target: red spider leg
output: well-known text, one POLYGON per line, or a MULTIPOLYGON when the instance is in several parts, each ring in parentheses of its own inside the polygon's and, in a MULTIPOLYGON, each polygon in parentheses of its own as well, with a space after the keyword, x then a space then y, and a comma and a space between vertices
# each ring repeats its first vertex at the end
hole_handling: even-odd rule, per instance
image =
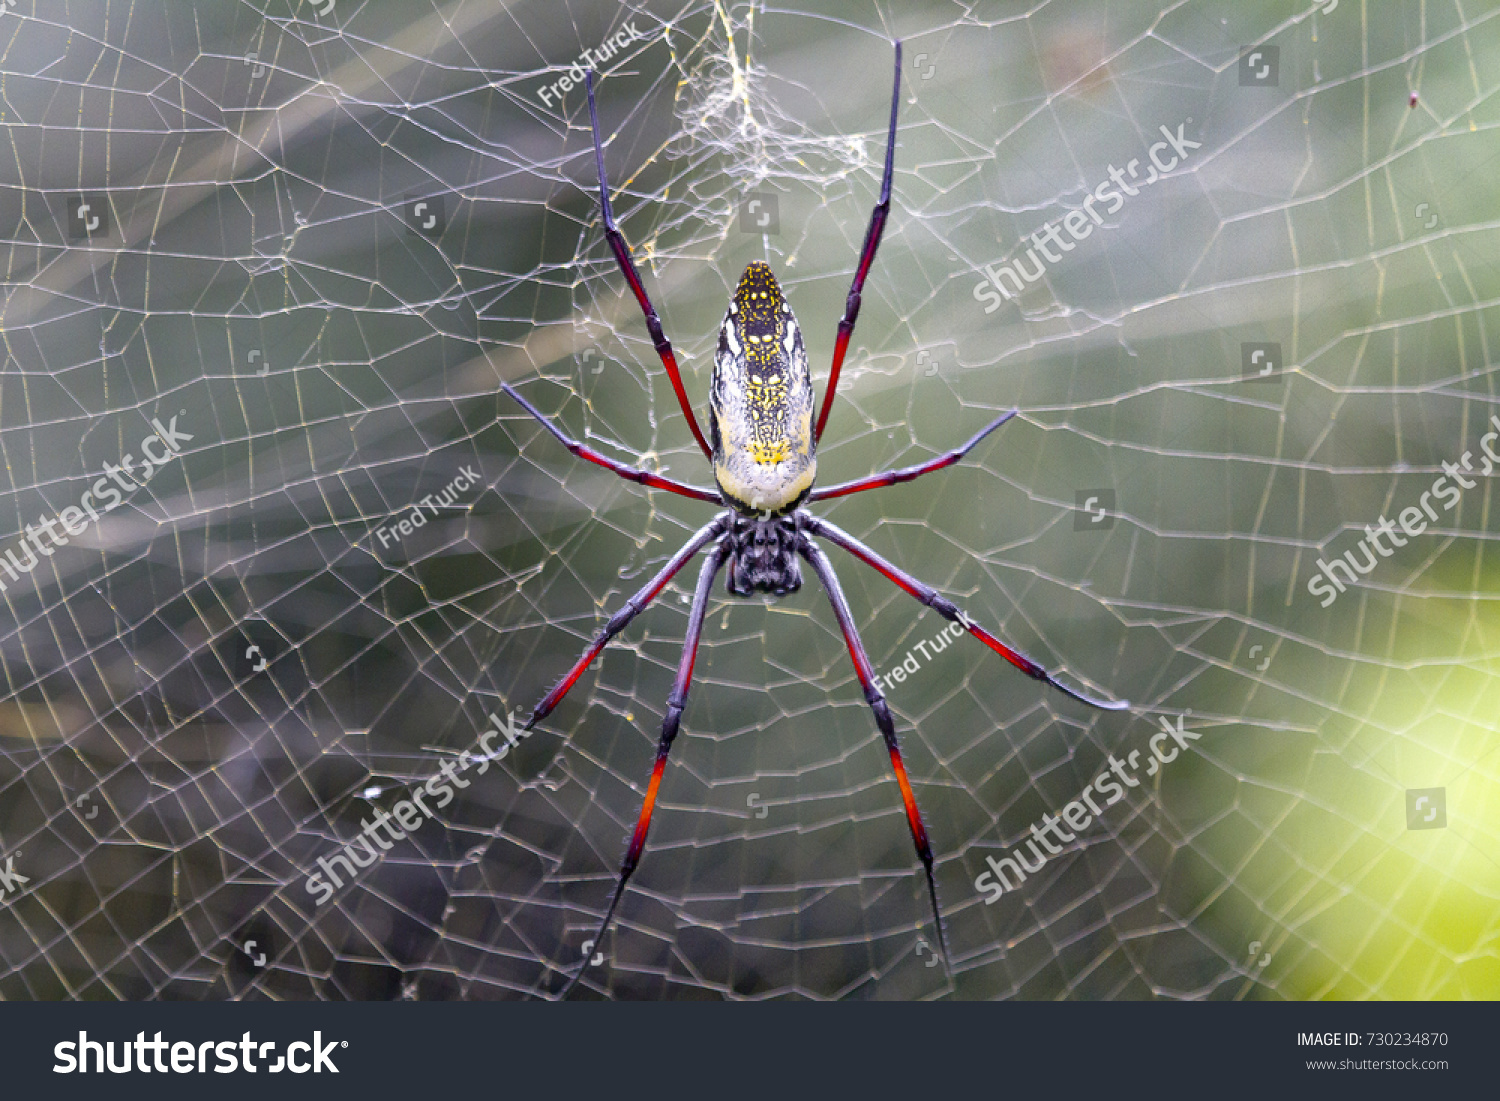
MULTIPOLYGON (((707 604, 714 580, 729 553, 729 549, 722 541, 709 555, 702 567, 689 617, 689 621, 677 675, 663 721, 654 766, 638 819, 620 868, 617 886, 593 942, 596 946, 602 943, 629 879, 637 865, 645 842, 671 746, 678 732, 680 720, 686 704, 692 672, 705 618, 707 604)), ((580 980, 591 957, 586 955, 560 996, 564 1000, 580 980)))
POLYGON ((605 234, 616 260, 643 312, 648 332, 667 373, 694 437, 706 457, 712 459, 712 452, 703 434, 687 397, 673 349, 664 334, 660 320, 644 288, 634 264, 626 241, 616 225, 610 204, 592 84, 593 71, 586 72, 586 88, 599 184, 600 198, 605 234))
POLYGON ((889 214, 901 73, 901 44, 898 39, 895 44, 895 75, 883 179, 879 201, 872 212, 858 266, 848 293, 844 315, 838 324, 836 342, 830 373, 814 436, 814 441, 820 440, 835 396, 842 365, 861 305, 862 289, 882 236, 884 227, 889 214))
POLYGON ((865 695, 885 742, 900 790, 909 827, 917 854, 924 868, 938 939, 945 965, 952 974, 933 871, 933 856, 924 825, 905 768, 890 712, 883 695, 874 682, 874 673, 833 567, 822 549, 810 540, 804 540, 799 551, 817 573, 833 608, 865 695))
POLYGON ((681 568, 707 544, 724 532, 724 520, 720 516, 703 527, 676 553, 651 581, 628 600, 596 635, 575 665, 535 708, 524 729, 530 730, 557 706, 602 649, 642 611, 649 605, 681 568))
POLYGON ((1058 681, 1048 671, 973 622, 954 604, 931 587, 911 576, 831 523, 809 515, 804 518, 805 531, 827 538, 879 572, 899 587, 949 620, 961 624, 966 630, 1027 675, 1050 685, 1075 700, 1103 710, 1125 710, 1130 706, 1128 701, 1103 701, 1080 693, 1058 681))
POLYGON ((893 470, 821 489, 814 489, 809 496, 810 501, 826 500, 860 492, 868 489, 884 487, 913 480, 925 474, 953 465, 990 433, 1016 415, 1019 410, 1013 409, 994 420, 961 447, 912 467, 893 470))
POLYGON ((718 492, 694 486, 632 467, 612 459, 593 449, 570 438, 555 426, 527 400, 503 381, 501 387, 574 455, 617 473, 623 478, 652 488, 663 489, 685 497, 717 504, 723 503, 718 492))

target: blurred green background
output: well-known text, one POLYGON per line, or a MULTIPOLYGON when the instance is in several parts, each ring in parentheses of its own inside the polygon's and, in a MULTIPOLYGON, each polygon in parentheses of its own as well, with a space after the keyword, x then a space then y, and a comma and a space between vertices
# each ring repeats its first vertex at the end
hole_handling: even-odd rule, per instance
MULTIPOLYGON (((1495 630, 1490 479, 1325 610, 1306 582, 1478 445, 1497 404, 1489 321, 1496 313, 1498 12, 1445 5, 825 3, 769 9, 743 3, 299 4, 101 4, 60 17, 22 4, 3 22, 8 260, 0 386, 0 547, 71 503, 161 416, 196 434, 185 457, 3 597, 13 625, 0 638, 0 854, 23 850, 31 887, 0 905, 0 997, 512 998, 555 992, 593 934, 642 795, 685 627, 694 566, 632 625, 525 746, 321 909, 302 884, 308 870, 508 708, 526 713, 619 606, 712 514, 707 506, 632 486, 572 457, 498 390, 509 379, 567 431, 617 458, 702 484, 710 480, 601 233, 583 90, 542 97, 578 58, 627 26, 640 33, 595 85, 614 206, 703 417, 717 325, 746 262, 770 261, 798 315, 819 386, 879 180, 895 36, 905 48, 893 207, 819 459, 825 484, 933 456, 1013 406, 1021 413, 954 469, 815 508, 1076 685, 1134 702, 1128 714, 1091 713, 960 639, 888 692, 934 849, 956 974, 930 966, 931 919, 890 767, 817 584, 776 603, 715 597, 647 850, 587 984, 618 998, 1494 998, 1499 990, 1495 630), (1118 757, 1141 750, 1166 715, 1202 737, 1015 892, 988 906, 972 881, 1118 757), (1124 205, 1017 299, 985 313, 984 268, 1024 258, 1027 240, 1178 126, 1200 149, 1124 205), (482 484, 394 548, 372 535, 470 464, 482 484), (105 197, 108 235, 78 240, 67 201, 105 197), (1412 790, 1444 789, 1445 827, 1408 829, 1412 790), (1278 346, 1272 378, 1246 378, 1244 344, 1278 346), (1079 505, 1107 492, 1115 505, 1099 525, 1079 505), (443 213, 424 235, 412 211, 423 200, 443 213)), ((850 557, 831 550, 877 671, 888 671, 945 624, 850 557)))

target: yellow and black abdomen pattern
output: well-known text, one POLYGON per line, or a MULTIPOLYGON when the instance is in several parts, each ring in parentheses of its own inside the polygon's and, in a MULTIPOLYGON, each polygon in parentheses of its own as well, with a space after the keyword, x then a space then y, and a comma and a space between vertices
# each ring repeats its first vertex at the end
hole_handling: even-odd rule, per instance
POLYGON ((760 262, 749 263, 733 296, 721 328, 710 396, 713 458, 717 482, 728 503, 745 515, 779 515, 799 505, 812 486, 815 470, 815 445, 812 434, 813 399, 808 362, 799 327, 768 265, 760 262))

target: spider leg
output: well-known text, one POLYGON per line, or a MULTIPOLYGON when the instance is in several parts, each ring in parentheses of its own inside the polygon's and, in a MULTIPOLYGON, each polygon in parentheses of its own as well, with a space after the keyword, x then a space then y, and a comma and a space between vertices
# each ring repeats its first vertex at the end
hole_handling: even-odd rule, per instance
POLYGON ((708 543, 724 532, 724 517, 717 517, 698 531, 647 584, 628 600, 596 635, 575 665, 536 706, 524 729, 530 730, 556 707, 602 649, 642 611, 648 606, 682 567, 708 543))
POLYGON ((826 500, 860 492, 868 489, 884 487, 913 480, 925 474, 953 465, 990 433, 1016 415, 1019 410, 1013 409, 998 417, 961 447, 917 465, 902 469, 895 469, 878 474, 821 489, 814 489, 809 496, 810 501, 826 500))
POLYGON ((665 335, 659 318, 644 288, 631 256, 628 245, 615 222, 610 203, 592 85, 593 71, 586 72, 586 86, 605 235, 617 262, 643 312, 648 332, 667 373, 694 437, 706 457, 712 458, 712 452, 703 434, 687 397, 673 349, 665 335))
MULTIPOLYGON (((617 885, 594 940, 595 946, 602 943, 629 879, 637 865, 644 845, 671 746, 678 732, 681 716, 685 708, 694 664, 712 585, 729 552, 729 548, 721 542, 710 554, 702 566, 691 610, 679 668, 663 721, 654 766, 636 825, 620 868, 617 885)), ((591 958, 586 954, 577 970, 562 992, 561 999, 565 999, 580 980, 591 958)))
POLYGON ((1073 699, 1102 710, 1124 710, 1129 708, 1129 702, 1100 700, 1081 693, 1058 681, 1045 669, 970 620, 957 606, 930 586, 918 580, 885 559, 853 537, 827 521, 809 515, 804 518, 804 530, 828 539, 878 571, 903 590, 947 619, 960 624, 970 633, 1027 675, 1050 685, 1073 699))
POLYGON ((694 486, 632 467, 609 458, 599 452, 568 437, 507 383, 501 381, 501 387, 574 455, 617 473, 623 478, 653 488, 664 489, 682 496, 717 504, 722 504, 720 493, 694 486))
POLYGON ((844 314, 838 324, 836 342, 830 373, 814 436, 815 442, 821 439, 836 391, 842 365, 861 305, 862 289, 882 236, 889 213, 900 89, 902 44, 897 40, 895 44, 895 74, 883 179, 879 200, 871 215, 859 262, 848 293, 844 314))
POLYGON ((905 768, 890 711, 883 695, 874 682, 874 674, 832 564, 821 548, 810 540, 804 539, 798 550, 817 573, 833 608, 869 705, 885 742, 900 790, 910 831, 918 857, 924 868, 939 945, 946 967, 951 975, 951 968, 933 871, 933 857, 925 828, 905 768))

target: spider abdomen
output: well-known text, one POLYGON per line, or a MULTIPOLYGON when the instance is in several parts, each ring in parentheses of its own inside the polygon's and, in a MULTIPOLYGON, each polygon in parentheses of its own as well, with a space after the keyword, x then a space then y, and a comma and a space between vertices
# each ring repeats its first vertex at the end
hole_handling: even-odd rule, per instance
POLYGON ((715 477, 727 503, 746 516, 779 516, 798 506, 810 491, 815 473, 815 443, 812 431, 813 396, 806 352, 798 325, 769 267, 760 261, 749 263, 733 296, 721 328, 710 396, 710 421, 715 477))

